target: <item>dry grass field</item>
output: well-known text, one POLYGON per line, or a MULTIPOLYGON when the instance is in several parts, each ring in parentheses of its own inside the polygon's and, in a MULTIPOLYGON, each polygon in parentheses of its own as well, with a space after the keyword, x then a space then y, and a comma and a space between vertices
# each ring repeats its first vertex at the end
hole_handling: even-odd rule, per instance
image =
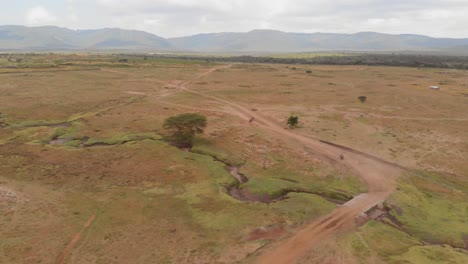
POLYGON ((315 234, 324 238, 305 245, 293 260, 299 263, 468 263, 468 71, 459 70, 388 67, 277 65, 261 64, 220 64, 172 59, 131 59, 127 62, 119 62, 119 57, 103 55, 20 55, 22 62, 11 62, 0 56, 0 263, 261 263, 263 257, 285 249, 291 237, 303 233, 329 215, 337 219, 315 234), (178 149, 167 142, 162 124, 170 116, 194 112, 208 116, 207 130, 197 138, 191 150, 178 149), (340 215, 342 208, 356 206, 349 201, 363 193, 382 194, 356 218, 356 212, 340 215), (299 116, 299 128, 289 129, 285 121, 291 114, 299 116), (248 178, 248 182, 239 183, 235 177, 237 171, 248 178), (319 139, 350 148, 346 149, 319 142, 319 139), (362 95, 368 98, 363 104, 356 98, 362 95), (430 85, 440 85, 440 90, 429 90, 430 85), (368 158, 374 160, 374 165, 367 164, 368 158), (344 161, 337 157, 344 152, 344 161))

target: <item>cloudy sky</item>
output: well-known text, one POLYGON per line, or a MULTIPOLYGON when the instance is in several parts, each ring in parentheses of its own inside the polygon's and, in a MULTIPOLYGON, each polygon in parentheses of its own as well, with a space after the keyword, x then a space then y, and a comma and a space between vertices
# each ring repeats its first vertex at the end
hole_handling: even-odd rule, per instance
POLYGON ((91 29, 109 27, 144 30, 165 37, 171 37, 210 32, 237 31, 248 31, 254 29, 275 29, 293 32, 322 32, 353 33, 361 31, 374 31, 386 33, 412 33, 428 35, 436 37, 468 37, 468 0, 266 0, 15 0, 0 0, 5 5, 0 10, 0 25, 24 25, 31 26, 54 25, 78 29, 91 29))

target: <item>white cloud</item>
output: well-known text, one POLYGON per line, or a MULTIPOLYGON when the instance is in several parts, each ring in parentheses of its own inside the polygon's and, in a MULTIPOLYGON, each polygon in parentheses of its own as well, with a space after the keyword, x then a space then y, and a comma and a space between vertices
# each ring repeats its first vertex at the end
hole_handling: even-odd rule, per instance
POLYGON ((27 24, 32 25, 38 25, 51 23, 56 22, 57 18, 51 14, 50 14, 48 10, 42 6, 37 6, 28 10, 26 14, 26 20, 27 24))
MULTIPOLYGON (((182 0, 61 0, 61 5, 59 0, 50 1, 48 7, 55 11, 56 17, 48 10, 42 6, 37 6, 27 11, 26 21, 29 25, 52 24, 75 28, 91 28, 114 27, 143 30, 165 37, 170 37, 210 32, 247 31, 258 28, 269 28, 292 32, 322 32, 353 33, 361 31, 375 31, 385 33, 413 33, 441 37, 468 37, 466 26, 468 22, 468 0, 332 0, 182 0)), ((10 13, 3 9, 0 13, 0 24, 11 23, 10 13)), ((30 0, 23 0, 31 3, 44 1, 30 0)))
POLYGON ((240 31, 246 31, 257 28, 269 28, 297 32, 327 32, 350 33, 361 31, 377 31, 385 33, 416 33, 437 36, 468 37, 464 24, 468 24, 468 0, 395 0, 391 1, 381 0, 227 0, 220 1, 216 0, 95 0, 102 15, 112 17, 117 24, 112 26, 145 30, 167 37, 178 36, 203 32, 240 31), (148 21, 157 21, 157 23, 148 23, 148 21))
POLYGON ((68 19, 72 21, 72 22, 76 22, 78 21, 78 17, 76 13, 74 4, 74 0, 66 0, 67 3, 68 19))
POLYGON ((153 26, 157 25, 159 24, 159 20, 157 19, 145 19, 143 22, 144 25, 153 26))

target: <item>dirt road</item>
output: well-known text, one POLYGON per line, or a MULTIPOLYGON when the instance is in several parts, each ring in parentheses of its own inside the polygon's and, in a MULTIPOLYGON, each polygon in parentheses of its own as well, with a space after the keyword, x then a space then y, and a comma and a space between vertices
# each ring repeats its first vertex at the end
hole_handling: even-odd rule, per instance
POLYGON ((82 235, 86 230, 92 223, 95 220, 96 216, 94 213, 87 221, 83 226, 81 230, 77 233, 65 248, 62 252, 57 261, 57 264, 64 264, 66 259, 70 252, 80 239, 82 235))
POLYGON ((368 193, 361 194, 333 211, 329 214, 303 227, 303 229, 287 240, 270 247, 257 259, 257 263, 273 264, 294 263, 316 244, 341 230, 354 226, 356 217, 382 202, 394 191, 394 179, 403 171, 400 167, 363 153, 354 150, 350 151, 339 147, 324 143, 319 140, 285 129, 276 122, 256 111, 252 111, 242 104, 200 92, 190 89, 190 84, 199 79, 217 70, 230 67, 226 65, 212 68, 190 81, 184 82, 179 85, 180 89, 190 93, 214 100, 230 107, 230 113, 248 121, 253 116, 255 120, 252 124, 262 128, 271 133, 294 140, 335 162, 341 163, 361 177, 368 187, 368 193), (340 154, 344 155, 344 160, 339 159, 340 154))

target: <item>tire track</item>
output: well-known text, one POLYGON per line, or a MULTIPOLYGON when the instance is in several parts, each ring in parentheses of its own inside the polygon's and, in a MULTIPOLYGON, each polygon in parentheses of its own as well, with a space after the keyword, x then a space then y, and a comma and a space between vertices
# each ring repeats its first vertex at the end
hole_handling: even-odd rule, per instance
POLYGON ((73 248, 79 241, 81 237, 86 230, 92 224, 96 217, 96 214, 93 214, 87 221, 83 226, 82 228, 73 238, 67 245, 62 252, 57 261, 57 264, 64 264, 67 257, 70 253, 73 248))

